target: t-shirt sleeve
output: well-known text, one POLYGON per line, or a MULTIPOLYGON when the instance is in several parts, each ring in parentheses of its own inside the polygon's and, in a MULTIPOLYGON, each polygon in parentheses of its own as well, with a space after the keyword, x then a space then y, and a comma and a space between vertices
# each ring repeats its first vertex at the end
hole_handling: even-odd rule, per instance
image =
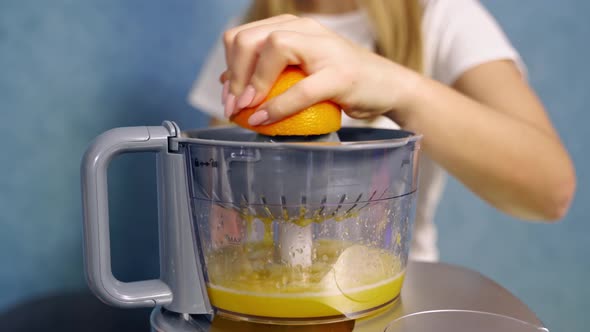
POLYGON ((478 0, 430 0, 425 11, 425 37, 427 46, 434 56, 432 60, 432 77, 440 82, 451 85, 464 73, 470 69, 488 62, 500 60, 512 60, 524 76, 526 76, 526 68, 521 58, 495 19, 478 0))
MULTIPOLYGON (((188 101, 192 106, 214 118, 224 119, 223 106, 221 102, 222 88, 219 78, 222 73, 226 68, 224 47, 221 36, 220 36, 208 55, 201 68, 200 72, 191 89, 188 96, 188 101)), ((228 22, 224 30, 228 29, 235 26, 240 22, 240 18, 236 17, 228 22)))

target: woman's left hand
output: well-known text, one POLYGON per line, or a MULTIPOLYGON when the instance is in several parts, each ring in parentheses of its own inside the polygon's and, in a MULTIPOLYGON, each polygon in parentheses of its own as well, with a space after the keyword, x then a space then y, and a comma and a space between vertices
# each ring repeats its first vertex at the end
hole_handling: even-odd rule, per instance
POLYGON ((244 108, 258 105, 262 102, 279 75, 288 65, 299 65, 308 76, 280 95, 265 102, 249 119, 251 126, 272 123, 319 102, 329 100, 339 104, 348 115, 354 118, 372 118, 402 106, 404 101, 405 92, 411 89, 412 82, 417 81, 417 74, 393 62, 351 43, 313 20, 289 15, 283 15, 243 25, 227 31, 224 35, 226 54, 227 70, 222 76, 224 87, 225 115, 228 117, 244 108))

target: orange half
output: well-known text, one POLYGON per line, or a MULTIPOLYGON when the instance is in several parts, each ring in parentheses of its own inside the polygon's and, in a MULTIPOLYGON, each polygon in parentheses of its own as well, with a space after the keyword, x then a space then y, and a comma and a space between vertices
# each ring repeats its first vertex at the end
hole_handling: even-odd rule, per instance
MULTIPOLYGON (((231 117, 230 120, 241 127, 246 128, 267 136, 305 136, 327 134, 341 129, 341 108, 335 103, 328 101, 324 101, 311 106, 301 111, 274 123, 268 125, 252 126, 248 125, 248 118, 256 111, 257 107, 246 108, 231 117)), ((305 73, 300 68, 293 66, 288 66, 280 75, 267 96, 262 103, 282 93, 292 86, 306 77, 305 73)))

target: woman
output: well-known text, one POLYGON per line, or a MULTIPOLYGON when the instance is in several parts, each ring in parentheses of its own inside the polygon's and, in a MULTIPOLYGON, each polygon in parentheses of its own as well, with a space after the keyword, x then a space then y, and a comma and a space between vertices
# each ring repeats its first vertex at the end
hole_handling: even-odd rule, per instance
POLYGON ((346 113, 342 124, 406 129, 424 134, 420 176, 420 185, 411 258, 432 261, 437 260, 436 235, 433 218, 443 187, 445 169, 485 201, 504 212, 522 219, 544 221, 559 220, 566 214, 575 190, 575 173, 570 159, 538 98, 526 82, 522 61, 495 21, 477 0, 363 0, 324 1, 320 0, 272 1, 256 0, 252 4, 243 25, 234 26, 225 32, 223 39, 211 55, 194 87, 190 98, 193 105, 219 119, 260 103, 281 71, 288 65, 300 65, 309 76, 283 94, 261 105, 248 121, 253 125, 272 123, 320 101, 331 100, 341 105, 346 113), (224 107, 210 96, 223 91, 213 80, 222 73, 224 107))

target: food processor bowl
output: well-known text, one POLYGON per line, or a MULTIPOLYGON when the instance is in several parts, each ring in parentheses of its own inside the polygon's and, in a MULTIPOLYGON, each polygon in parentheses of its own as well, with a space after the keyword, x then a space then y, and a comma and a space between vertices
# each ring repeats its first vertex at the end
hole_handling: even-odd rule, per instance
POLYGON ((336 133, 337 137, 267 138, 241 128, 211 128, 182 132, 174 122, 166 121, 160 126, 114 128, 98 136, 87 149, 81 165, 82 197, 84 216, 84 252, 86 277, 91 290, 104 302, 125 308, 160 306, 170 312, 207 315, 217 314, 239 320, 279 324, 314 324, 359 318, 384 310, 397 300, 404 278, 414 216, 420 136, 405 131, 362 128, 343 128, 336 133), (152 152, 156 154, 160 274, 158 278, 123 283, 112 274, 111 265, 107 174, 110 162, 117 156, 136 152, 152 152))
POLYGON ((184 132, 179 141, 179 150, 185 153, 194 228, 195 247, 205 271, 204 275, 209 299, 218 313, 236 319, 282 324, 308 324, 359 318, 379 311, 394 303, 399 295, 408 258, 415 203, 420 136, 405 131, 363 128, 343 128, 338 132, 339 142, 318 143, 312 139, 302 142, 261 142, 259 136, 249 131, 233 128, 213 128, 184 132))

